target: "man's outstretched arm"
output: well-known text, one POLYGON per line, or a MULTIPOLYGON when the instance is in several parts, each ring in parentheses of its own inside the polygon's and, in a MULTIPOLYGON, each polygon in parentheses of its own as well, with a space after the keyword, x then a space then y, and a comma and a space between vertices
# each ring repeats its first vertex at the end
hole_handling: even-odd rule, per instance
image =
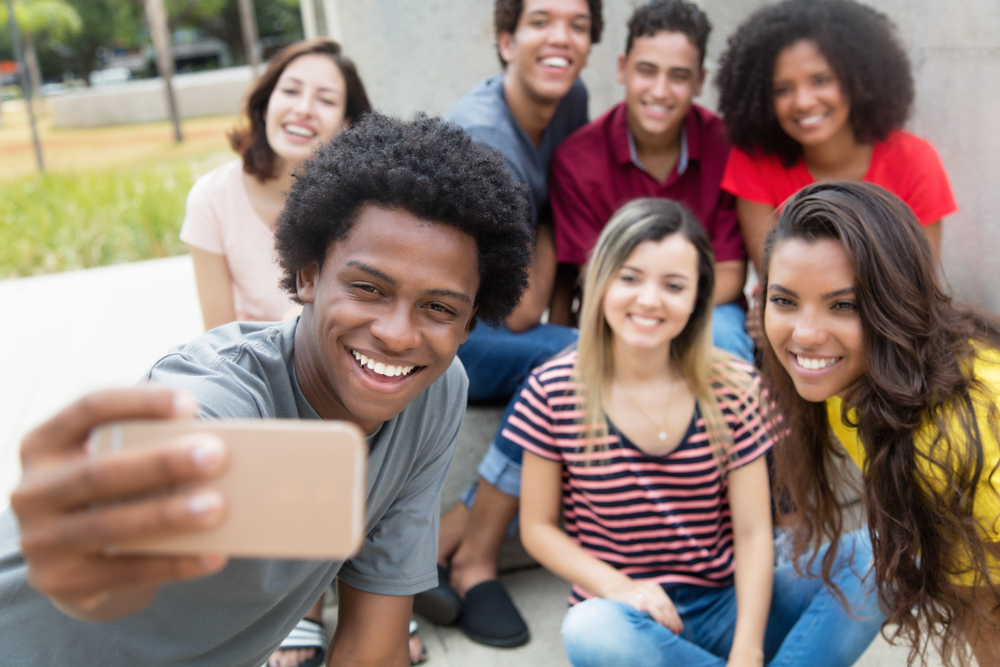
POLYGON ((90 393, 30 432, 21 443, 22 479, 11 496, 11 507, 19 522, 22 554, 26 562, 28 582, 68 616, 87 621, 109 621, 139 612, 151 602, 161 584, 200 577, 219 571, 227 561, 220 555, 158 557, 108 555, 107 546, 129 540, 218 525, 224 517, 224 500, 218 494, 188 491, 149 496, 193 482, 213 478, 224 470, 228 457, 222 441, 207 435, 194 435, 169 441, 148 450, 114 453, 97 459, 89 456, 85 447, 90 430, 103 423, 128 419, 158 419, 194 417, 198 405, 186 395, 165 388, 138 387, 90 393))
POLYGON ((410 662, 408 646, 409 624, 412 611, 412 596, 389 596, 364 592, 338 580, 338 622, 328 655, 328 666, 333 667, 409 667, 410 662))

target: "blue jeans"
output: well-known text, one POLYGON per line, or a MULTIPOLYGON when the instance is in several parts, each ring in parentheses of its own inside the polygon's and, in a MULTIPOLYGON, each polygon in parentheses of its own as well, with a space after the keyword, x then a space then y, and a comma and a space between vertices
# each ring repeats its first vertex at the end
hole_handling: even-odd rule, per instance
POLYGON ((730 303, 714 307, 712 321, 712 333, 714 346, 727 351, 745 360, 751 364, 754 364, 754 344, 745 329, 746 315, 741 305, 734 303, 730 303))
POLYGON ((508 400, 533 369, 576 341, 577 329, 554 324, 541 324, 527 331, 515 334, 505 327, 495 328, 480 323, 469 335, 465 343, 460 346, 458 353, 469 379, 468 400, 475 402, 508 400))
MULTIPOLYGON (((732 643, 736 620, 736 599, 734 586, 718 589, 689 585, 665 586, 683 621, 684 631, 676 636, 645 613, 623 603, 595 597, 572 607, 563 621, 562 632, 570 663, 575 667, 606 666, 642 666, 724 667, 732 643)), ((846 667, 854 663, 874 639, 884 619, 878 607, 870 570, 872 557, 866 529, 843 536, 832 573, 832 579, 846 596, 855 618, 851 617, 818 578, 799 578, 790 563, 775 569, 771 604, 764 640, 765 663, 771 667, 846 667)), ((823 547, 814 562, 816 572, 827 547, 823 547)))

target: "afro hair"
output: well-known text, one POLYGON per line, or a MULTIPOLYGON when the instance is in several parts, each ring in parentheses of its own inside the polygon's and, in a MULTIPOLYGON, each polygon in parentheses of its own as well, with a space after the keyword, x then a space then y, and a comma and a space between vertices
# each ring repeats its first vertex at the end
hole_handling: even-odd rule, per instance
POLYGON ((716 83, 720 92, 719 109, 728 129, 731 142, 745 153, 756 150, 779 156, 789 167, 801 157, 802 147, 782 130, 774 114, 773 93, 773 76, 776 59, 780 51, 802 40, 813 41, 836 73, 850 105, 850 121, 857 140, 866 143, 882 140, 906 122, 914 97, 914 87, 909 60, 895 33, 894 25, 884 14, 852 0, 788 0, 760 9, 745 20, 728 40, 727 48, 721 59, 716 83))
POLYGON ((476 320, 500 325, 518 304, 527 285, 532 239, 529 223, 526 188, 512 179, 499 152, 475 142, 457 125, 419 114, 410 122, 371 112, 326 144, 296 171, 294 183, 276 225, 276 255, 284 274, 281 286, 295 298, 297 272, 315 261, 321 268, 330 244, 347 237, 361 209, 369 205, 404 210, 420 218, 453 227, 472 236, 478 248, 479 289, 475 298, 476 320))

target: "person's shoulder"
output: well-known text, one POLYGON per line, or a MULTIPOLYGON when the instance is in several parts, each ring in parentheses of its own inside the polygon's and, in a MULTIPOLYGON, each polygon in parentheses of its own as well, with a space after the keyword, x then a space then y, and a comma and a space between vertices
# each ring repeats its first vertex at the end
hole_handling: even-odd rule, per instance
POLYGON ((242 159, 235 159, 224 163, 197 178, 191 188, 187 198, 187 207, 189 215, 195 209, 212 209, 221 205, 221 201, 236 188, 243 186, 240 181, 243 163, 242 159))
POLYGON ((460 98, 445 115, 446 120, 459 125, 468 131, 472 128, 493 126, 500 122, 505 124, 509 111, 504 98, 502 83, 502 74, 497 74, 482 80, 460 98))
POLYGON ((693 103, 688 116, 694 120, 700 134, 699 138, 704 148, 728 154, 731 148, 726 128, 723 120, 711 111, 693 103))
POLYGON ((294 382, 291 370, 296 320, 278 323, 234 322, 208 331, 158 360, 146 374, 146 380, 189 391, 201 402, 205 414, 222 417, 293 416, 289 414, 270 414, 275 402, 275 387, 283 387, 290 391, 294 382))
POLYGON ((595 154, 608 153, 608 142, 611 137, 613 123, 617 110, 625 108, 623 102, 602 113, 599 117, 581 127, 573 132, 556 148, 555 159, 563 162, 568 166, 582 166, 578 160, 582 159, 588 161, 594 159, 595 154))
POLYGON ((556 356, 535 368, 531 374, 532 379, 548 391, 565 389, 569 385, 575 386, 575 366, 577 358, 577 351, 575 347, 556 356))
POLYGON ((898 160, 901 164, 909 160, 919 159, 929 155, 937 156, 937 152, 933 145, 927 140, 902 130, 895 130, 887 136, 885 140, 877 143, 884 159, 888 159, 894 162, 898 160))

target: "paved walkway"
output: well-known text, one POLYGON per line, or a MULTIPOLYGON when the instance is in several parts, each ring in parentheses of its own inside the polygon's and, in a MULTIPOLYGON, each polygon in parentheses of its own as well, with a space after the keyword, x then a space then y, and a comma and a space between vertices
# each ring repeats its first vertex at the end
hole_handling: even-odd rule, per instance
MULTIPOLYGON (((7 506, 9 493, 18 478, 17 446, 24 433, 59 408, 93 388, 134 384, 165 351, 198 335, 202 329, 190 259, 186 256, 19 280, 0 281, 0 312, 7 313, 8 323, 0 333, 2 356, 0 392, 0 508, 7 506)), ((537 567, 502 577, 532 629, 532 640, 526 646, 509 650, 492 649, 473 643, 455 628, 437 628, 424 621, 421 630, 434 666, 521 667, 539 665, 558 667, 568 665, 558 632, 569 589, 565 582, 537 567)), ((905 667, 906 651, 878 639, 858 663, 864 667, 905 667)), ((470 416, 470 432, 491 433, 493 426, 474 422, 482 417, 470 416)), ((462 461, 455 464, 467 468, 477 463, 462 461)))

